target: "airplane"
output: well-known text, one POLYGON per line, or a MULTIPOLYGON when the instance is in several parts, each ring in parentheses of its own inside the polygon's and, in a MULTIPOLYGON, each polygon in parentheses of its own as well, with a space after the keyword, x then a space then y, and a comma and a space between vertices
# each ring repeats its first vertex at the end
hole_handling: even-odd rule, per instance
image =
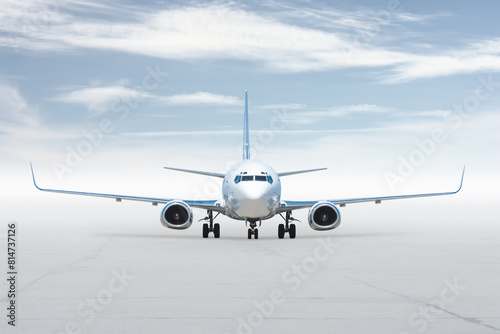
POLYGON ((257 222, 261 226, 262 221, 270 219, 277 215, 281 216, 285 222, 278 225, 278 238, 283 239, 286 233, 292 239, 296 237, 296 227, 293 222, 298 220, 292 217, 292 212, 301 209, 309 209, 308 216, 308 222, 310 227, 315 230, 322 231, 333 230, 341 224, 341 215, 338 207, 344 207, 348 204, 371 202, 379 204, 383 201, 457 194, 461 190, 465 173, 465 165, 458 190, 448 192, 406 195, 359 198, 335 199, 300 201, 282 200, 281 195, 281 177, 324 170, 327 168, 321 168, 284 172, 277 172, 268 164, 251 158, 250 153, 249 119, 248 114, 248 91, 245 91, 243 138, 243 153, 242 160, 235 164, 226 174, 170 167, 164 167, 165 169, 208 176, 222 179, 222 199, 206 200, 187 200, 168 198, 156 198, 86 192, 49 189, 40 188, 36 182, 31 161, 30 164, 34 185, 39 190, 48 192, 109 198, 113 198, 118 202, 125 200, 149 202, 153 205, 165 204, 160 217, 161 224, 168 229, 183 230, 189 228, 193 222, 193 215, 192 208, 203 209, 207 211, 207 216, 199 221, 205 221, 202 230, 202 237, 207 239, 211 232, 215 238, 220 238, 220 224, 213 221, 221 214, 235 220, 245 221, 245 226, 249 225, 247 237, 258 239, 258 233, 257 222))

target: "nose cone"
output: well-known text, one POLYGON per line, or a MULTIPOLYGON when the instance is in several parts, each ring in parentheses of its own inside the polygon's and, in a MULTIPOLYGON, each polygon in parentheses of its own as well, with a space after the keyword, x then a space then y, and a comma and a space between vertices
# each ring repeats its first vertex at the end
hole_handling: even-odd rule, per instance
POLYGON ((248 218, 264 218, 270 215, 276 208, 278 201, 278 195, 270 193, 270 187, 264 183, 258 183, 247 186, 241 195, 237 212, 238 216, 248 218))
POLYGON ((244 192, 244 199, 250 201, 254 201, 261 200, 264 196, 265 198, 266 194, 269 190, 269 186, 265 183, 260 183, 254 182, 246 185, 244 192))

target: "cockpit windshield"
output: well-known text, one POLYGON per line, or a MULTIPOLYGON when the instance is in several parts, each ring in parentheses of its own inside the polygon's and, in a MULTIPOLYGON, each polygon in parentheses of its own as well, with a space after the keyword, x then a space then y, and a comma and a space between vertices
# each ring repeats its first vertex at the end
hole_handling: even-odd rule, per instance
POLYGON ((266 182, 266 180, 269 184, 273 184, 273 180, 271 176, 266 174, 267 173, 262 172, 261 175, 247 175, 247 172, 242 172, 241 174, 236 176, 234 180, 235 184, 237 184, 241 182, 242 181, 257 181, 266 182))

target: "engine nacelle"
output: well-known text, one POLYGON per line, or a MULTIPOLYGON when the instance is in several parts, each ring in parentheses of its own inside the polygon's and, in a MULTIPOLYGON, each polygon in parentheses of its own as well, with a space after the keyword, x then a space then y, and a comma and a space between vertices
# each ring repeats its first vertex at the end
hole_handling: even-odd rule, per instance
POLYGON ((186 229, 190 227, 193 221, 193 216, 191 208, 185 203, 181 201, 172 201, 167 203, 167 204, 162 211, 161 216, 161 222, 164 227, 175 229, 186 229))
POLYGON ((341 222, 341 216, 339 211, 337 207, 330 202, 326 201, 321 201, 312 206, 308 214, 308 222, 311 228, 315 230, 329 230, 337 228, 341 222))

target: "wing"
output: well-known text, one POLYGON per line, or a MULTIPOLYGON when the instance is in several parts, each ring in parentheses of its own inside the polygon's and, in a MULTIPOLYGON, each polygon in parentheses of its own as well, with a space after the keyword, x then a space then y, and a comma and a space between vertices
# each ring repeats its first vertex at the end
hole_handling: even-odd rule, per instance
MULTIPOLYGON (((435 193, 429 193, 406 195, 389 196, 375 197, 359 198, 343 199, 338 199, 326 200, 341 207, 343 207, 347 204, 361 203, 366 202, 374 202, 379 205, 382 201, 413 198, 426 197, 449 195, 456 194, 461 190, 463 183, 465 172, 465 166, 464 166, 460 183, 459 188, 455 191, 435 193)), ((279 213, 301 209, 308 208, 317 203, 319 201, 285 201, 286 205, 282 207, 278 208, 277 213, 279 213)))
MULTIPOLYGON (((149 202, 156 206, 159 204, 165 204, 173 200, 173 199, 146 197, 131 196, 125 195, 109 194, 97 193, 74 191, 65 190, 47 189, 39 187, 36 182, 35 177, 31 163, 30 162, 31 171, 34 184, 36 188, 42 191, 65 194, 88 196, 97 197, 108 198, 112 198, 119 202, 123 200, 129 200, 136 201, 149 202)), ((222 207, 217 205, 217 200, 203 200, 199 201, 187 200, 183 200, 184 202, 192 207, 197 208, 215 211, 220 213, 225 214, 225 209, 222 207)))

